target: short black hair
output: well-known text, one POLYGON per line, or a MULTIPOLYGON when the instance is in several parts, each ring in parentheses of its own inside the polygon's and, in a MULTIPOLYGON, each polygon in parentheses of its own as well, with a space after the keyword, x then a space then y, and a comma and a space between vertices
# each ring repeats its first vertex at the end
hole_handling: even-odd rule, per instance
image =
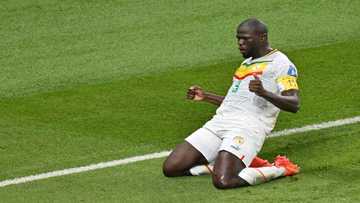
POLYGON ((252 29, 257 33, 259 34, 268 33, 268 30, 266 24, 259 20, 255 18, 249 18, 240 23, 238 27, 239 28, 243 26, 248 26, 252 29))

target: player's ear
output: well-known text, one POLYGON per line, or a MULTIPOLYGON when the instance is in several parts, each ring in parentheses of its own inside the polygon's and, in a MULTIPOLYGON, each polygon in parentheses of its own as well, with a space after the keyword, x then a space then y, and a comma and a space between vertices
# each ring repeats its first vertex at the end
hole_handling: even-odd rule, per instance
POLYGON ((267 41, 267 33, 262 33, 260 37, 260 40, 264 42, 267 41))

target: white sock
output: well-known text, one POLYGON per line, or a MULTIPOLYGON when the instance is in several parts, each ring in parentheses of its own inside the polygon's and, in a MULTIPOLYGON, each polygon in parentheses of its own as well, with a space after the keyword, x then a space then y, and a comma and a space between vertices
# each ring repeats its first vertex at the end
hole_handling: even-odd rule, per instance
POLYGON ((211 164, 207 165, 201 165, 193 167, 188 171, 194 176, 198 176, 207 174, 211 174, 213 170, 213 165, 209 165, 211 164))
POLYGON ((284 175, 285 171, 285 168, 281 167, 272 166, 270 167, 250 168, 246 168, 242 170, 239 174, 239 176, 251 185, 255 185, 266 182, 273 179, 277 178, 284 175))

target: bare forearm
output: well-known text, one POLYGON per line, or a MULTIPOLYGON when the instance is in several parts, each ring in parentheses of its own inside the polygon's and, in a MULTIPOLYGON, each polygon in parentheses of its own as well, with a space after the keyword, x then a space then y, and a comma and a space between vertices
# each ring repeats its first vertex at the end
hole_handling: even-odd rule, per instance
POLYGON ((220 106, 225 97, 223 96, 217 95, 212 93, 206 92, 204 94, 204 98, 203 102, 204 101, 214 104, 218 106, 220 106))
POLYGON ((300 106, 300 103, 298 97, 295 95, 277 95, 271 92, 266 91, 265 93, 261 95, 262 97, 273 104, 282 110, 290 112, 295 113, 299 110, 300 106))

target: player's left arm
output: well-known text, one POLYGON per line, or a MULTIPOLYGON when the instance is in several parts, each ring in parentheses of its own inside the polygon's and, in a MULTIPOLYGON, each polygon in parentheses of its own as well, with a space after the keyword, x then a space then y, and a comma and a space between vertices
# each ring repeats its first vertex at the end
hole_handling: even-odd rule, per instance
POLYGON ((282 110, 295 113, 300 109, 300 107, 299 90, 296 88, 292 88, 285 90, 281 92, 281 95, 278 95, 266 90, 263 86, 261 80, 256 76, 254 76, 255 79, 250 81, 249 88, 250 91, 255 93, 257 95, 262 97, 276 106, 282 110))

